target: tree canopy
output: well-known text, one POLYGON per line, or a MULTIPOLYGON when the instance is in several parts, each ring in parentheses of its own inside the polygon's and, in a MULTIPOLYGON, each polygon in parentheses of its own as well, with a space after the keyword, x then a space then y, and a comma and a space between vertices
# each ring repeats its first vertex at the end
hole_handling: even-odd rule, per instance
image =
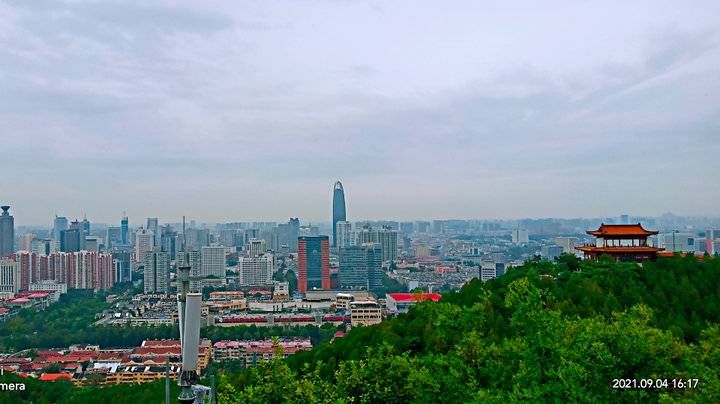
POLYGON ((720 397, 720 379, 717 365, 720 358, 720 329, 718 325, 720 294, 720 267, 716 259, 672 258, 643 263, 581 262, 565 256, 556 262, 530 262, 490 282, 473 281, 457 292, 444 295, 439 303, 421 302, 407 314, 371 327, 358 327, 343 337, 287 359, 221 377, 219 395, 221 402, 480 402, 524 401, 543 402, 655 402, 673 400, 716 402, 720 397), (616 379, 699 379, 697 387, 690 389, 613 389, 612 382, 616 379))

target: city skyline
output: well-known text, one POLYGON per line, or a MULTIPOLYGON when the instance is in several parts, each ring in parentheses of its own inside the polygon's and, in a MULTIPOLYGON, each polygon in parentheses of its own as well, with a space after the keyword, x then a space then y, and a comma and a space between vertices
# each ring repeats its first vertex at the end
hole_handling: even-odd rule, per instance
POLYGON ((720 3, 708 1, 679 5, 675 2, 606 2, 594 8, 574 2, 514 5, 419 2, 218 3, 211 9, 193 2, 148 5, 144 1, 106 4, 51 1, 2 3, 0 99, 4 154, 0 166, 4 173, 2 202, 13 206, 18 223, 47 224, 54 213, 80 218, 83 209, 98 222, 113 223, 123 210, 131 217, 197 215, 214 222, 240 217, 283 218, 300 214, 310 220, 328 220, 328 185, 339 178, 351 191, 352 218, 571 217, 604 217, 623 211, 652 215, 673 212, 684 215, 715 215, 720 188, 711 186, 719 170, 720 86, 715 69, 720 62, 720 3))
MULTIPOLYGON (((600 216, 533 216, 499 217, 474 216, 464 217, 445 217, 435 216, 402 218, 386 216, 347 219, 351 226, 361 225, 367 222, 381 222, 385 221, 408 222, 431 222, 435 220, 486 221, 490 222, 495 221, 548 220, 605 220, 610 219, 617 220, 628 212, 611 212, 611 214, 600 216)), ((289 215, 285 217, 251 217, 245 216, 216 221, 210 220, 204 220, 199 217, 185 215, 187 221, 186 226, 190 229, 190 220, 194 221, 197 226, 201 226, 228 223, 259 223, 270 222, 278 225, 286 223, 293 215, 289 215)), ((161 225, 182 226, 182 216, 165 218, 155 214, 134 216, 129 219, 129 229, 146 228, 146 219, 151 218, 158 218, 161 225)), ((664 212, 660 214, 629 214, 631 219, 657 219, 668 215, 679 218, 692 219, 720 220, 720 214, 698 215, 686 215, 673 212, 664 212)), ((302 225, 326 225, 332 236, 332 219, 319 217, 315 220, 298 215, 294 215, 298 217, 302 225)), ((46 228, 52 232, 53 223, 29 223, 21 221, 15 216, 15 228, 46 228)), ((113 221, 106 221, 96 220, 92 217, 87 218, 92 225, 120 228, 122 214, 113 221)), ((68 215, 64 216, 61 215, 57 217, 65 218, 69 221, 76 220, 75 216, 68 215)), ((11 210, 15 210, 13 205, 11 210)))

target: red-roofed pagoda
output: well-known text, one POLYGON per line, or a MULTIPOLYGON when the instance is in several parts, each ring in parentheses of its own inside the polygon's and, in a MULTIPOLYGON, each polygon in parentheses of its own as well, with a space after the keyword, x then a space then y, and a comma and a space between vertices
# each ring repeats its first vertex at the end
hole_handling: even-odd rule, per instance
POLYGON ((618 261, 641 261, 657 258, 657 253, 665 249, 651 246, 648 242, 647 237, 658 234, 658 231, 651 231, 644 229, 639 222, 638 224, 632 224, 612 225, 602 224, 598 230, 590 231, 586 233, 596 237, 595 245, 588 245, 575 248, 584 252, 586 258, 598 260, 602 255, 606 254, 618 261))

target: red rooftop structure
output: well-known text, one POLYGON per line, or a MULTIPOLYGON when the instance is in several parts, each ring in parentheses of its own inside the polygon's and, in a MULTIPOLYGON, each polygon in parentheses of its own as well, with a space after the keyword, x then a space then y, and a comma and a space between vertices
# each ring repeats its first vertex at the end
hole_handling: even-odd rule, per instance
POLYGON ((595 245, 587 245, 575 248, 584 252, 586 258, 597 260, 602 256, 606 254, 618 261, 639 261, 655 259, 660 251, 665 250, 662 248, 654 247, 649 244, 647 238, 658 233, 657 231, 651 231, 644 229, 640 223, 636 224, 631 224, 613 225, 601 224, 598 230, 590 231, 586 233, 596 237, 595 245))
POLYGON ((39 378, 40 381, 55 381, 63 379, 68 380, 72 380, 72 376, 71 374, 63 373, 43 373, 39 378))

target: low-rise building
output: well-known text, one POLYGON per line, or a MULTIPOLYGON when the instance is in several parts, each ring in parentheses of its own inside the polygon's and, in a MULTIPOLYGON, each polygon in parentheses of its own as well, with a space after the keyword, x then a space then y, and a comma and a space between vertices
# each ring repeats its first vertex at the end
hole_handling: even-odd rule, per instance
POLYGON ((350 314, 351 324, 353 327, 362 325, 363 326, 369 326, 382 322, 382 309, 376 301, 368 300, 363 301, 354 301, 350 302, 350 314))
POLYGON ((434 293, 389 293, 386 298, 386 305, 389 314, 394 314, 407 313, 410 307, 422 301, 430 300, 434 302, 440 301, 441 295, 434 293))
POLYGON ((245 362, 246 367, 256 366, 260 361, 268 361, 274 358, 279 351, 285 358, 299 351, 312 349, 312 345, 309 338, 297 338, 293 339, 281 339, 277 341, 269 340, 218 341, 213 346, 213 359, 217 361, 236 360, 241 360, 245 362))

